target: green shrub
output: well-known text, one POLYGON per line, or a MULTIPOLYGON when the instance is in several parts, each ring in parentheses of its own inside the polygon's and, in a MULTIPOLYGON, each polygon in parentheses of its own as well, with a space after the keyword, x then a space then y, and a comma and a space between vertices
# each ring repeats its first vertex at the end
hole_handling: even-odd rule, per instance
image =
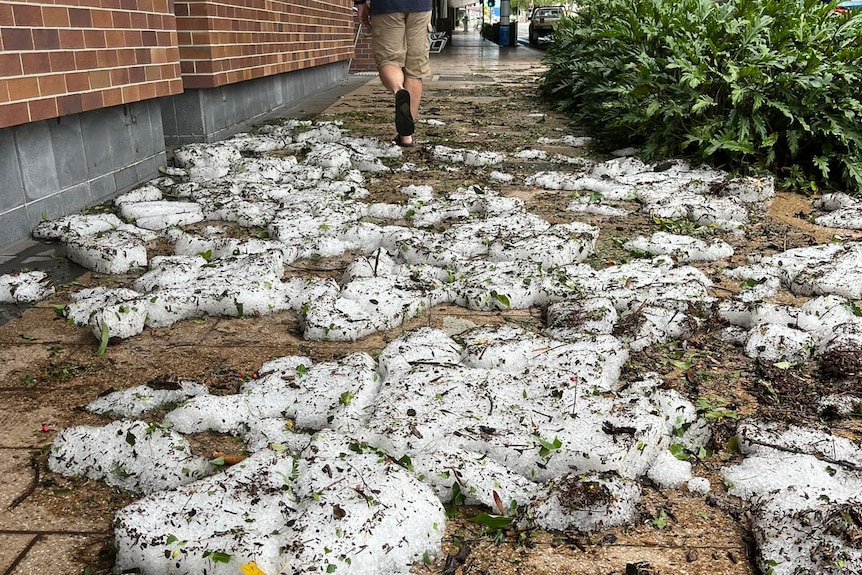
POLYGON ((862 35, 862 15, 838 16, 830 5, 817 0, 729 0, 721 4, 708 0, 587 0, 582 9, 557 28, 545 60, 549 67, 543 78, 542 93, 589 131, 603 148, 638 145, 648 159, 684 154, 729 169, 768 168, 788 185, 847 185, 851 192, 862 193, 862 35))

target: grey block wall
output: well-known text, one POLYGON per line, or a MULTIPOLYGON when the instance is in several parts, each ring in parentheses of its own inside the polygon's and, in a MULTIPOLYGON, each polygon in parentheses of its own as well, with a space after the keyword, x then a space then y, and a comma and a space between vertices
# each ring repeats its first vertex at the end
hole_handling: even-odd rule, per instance
POLYGON ((46 120, 0 130, 0 247, 6 247, 29 238, 31 230, 45 218, 51 219, 76 212, 104 201, 158 175, 158 167, 166 164, 166 158, 160 102, 151 100, 46 120))
POLYGON ((349 62, 343 61, 327 65, 243 82, 210 89, 192 89, 178 95, 162 99, 162 113, 166 143, 170 147, 197 142, 214 142, 249 129, 252 125, 293 106, 303 100, 337 84, 347 78, 349 62))
POLYGON ((247 129, 254 123, 279 114, 344 81, 348 74, 348 61, 207 90, 190 90, 180 95, 57 118, 0 130, 0 250, 29 238, 31 230, 41 221, 75 213, 109 199, 157 176, 159 167, 166 165, 166 148, 193 142, 214 142, 247 129))

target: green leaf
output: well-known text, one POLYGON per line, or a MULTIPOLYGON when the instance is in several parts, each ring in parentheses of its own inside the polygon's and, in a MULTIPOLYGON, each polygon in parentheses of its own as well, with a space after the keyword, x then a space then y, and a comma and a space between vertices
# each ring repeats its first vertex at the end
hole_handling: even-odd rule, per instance
POLYGON ((778 362, 773 364, 773 366, 777 368, 782 370, 786 370, 794 366, 794 364, 786 361, 781 361, 783 362, 778 362))
POLYGON ((223 551, 205 551, 202 557, 211 559, 213 562, 222 563, 229 563, 231 559, 231 555, 223 551))
POLYGON ((501 304, 506 308, 510 308, 510 301, 508 297, 504 294, 500 294, 495 291, 491 291, 491 297, 501 304))
POLYGON ((225 465, 225 461, 223 456, 222 456, 209 460, 210 464, 215 466, 220 467, 225 465))
POLYGON ((685 448, 682 444, 672 444, 669 448, 670 453, 676 458, 684 461, 690 459, 691 455, 685 448))
POLYGON ((537 441, 538 441, 540 445, 539 456, 544 457, 561 448, 562 444, 559 438, 555 437, 553 441, 549 442, 545 440, 540 437, 537 437, 537 441))
POLYGON ((328 564, 326 569, 326 573, 332 573, 336 571, 337 570, 337 566, 334 564, 328 564))
POLYGON ((513 519, 512 517, 498 515, 494 515, 486 513, 482 513, 471 518, 470 521, 484 526, 490 529, 495 530, 501 529, 507 527, 512 523, 513 519))
POLYGON ((125 442, 131 446, 134 446, 136 442, 136 438, 135 435, 128 431, 125 437, 125 442))
POLYGON ((169 545, 173 543, 178 541, 178 538, 175 536, 171 534, 172 535, 169 535, 166 541, 165 545, 169 545))
POLYGON ((691 362, 687 361, 682 361, 670 359, 668 360, 670 364, 679 369, 685 371, 689 370, 692 366, 691 362))
POLYGON ((104 354, 108 345, 109 341, 109 328, 106 323, 102 322, 100 326, 101 332, 100 346, 97 350, 97 355, 100 356, 104 354))
POLYGON ((196 254, 204 259, 208 262, 212 261, 213 255, 212 256, 212 251, 211 249, 203 252, 200 252, 196 254))

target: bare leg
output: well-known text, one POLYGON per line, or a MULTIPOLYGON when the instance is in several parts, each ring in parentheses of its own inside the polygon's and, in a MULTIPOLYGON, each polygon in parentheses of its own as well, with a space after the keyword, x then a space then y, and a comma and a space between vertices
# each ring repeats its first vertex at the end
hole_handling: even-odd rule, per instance
POLYGON ((403 71, 401 67, 394 65, 384 65, 379 70, 379 75, 382 83, 393 95, 399 90, 405 88, 405 79, 403 71))
POLYGON ((414 78, 408 77, 404 79, 404 88, 410 93, 411 99, 411 114, 415 121, 418 118, 420 103, 423 91, 423 82, 421 78, 414 78))
MULTIPOLYGON (((394 95, 398 90, 405 89, 410 93, 411 113, 414 120, 418 117, 420 103, 423 90, 423 83, 421 78, 415 78, 405 77, 403 69, 395 65, 385 65, 379 69, 379 74, 381 81, 386 88, 394 95)), ((412 136, 402 136, 402 140, 405 144, 412 142, 412 136)))

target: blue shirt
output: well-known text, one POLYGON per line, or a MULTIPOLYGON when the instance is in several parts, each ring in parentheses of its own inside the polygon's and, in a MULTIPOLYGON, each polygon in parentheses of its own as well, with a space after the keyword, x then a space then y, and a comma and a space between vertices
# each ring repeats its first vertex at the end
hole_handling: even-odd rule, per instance
POLYGON ((424 12, 431 11, 432 7, 432 0, 370 0, 370 14, 380 14, 398 12, 424 12))

